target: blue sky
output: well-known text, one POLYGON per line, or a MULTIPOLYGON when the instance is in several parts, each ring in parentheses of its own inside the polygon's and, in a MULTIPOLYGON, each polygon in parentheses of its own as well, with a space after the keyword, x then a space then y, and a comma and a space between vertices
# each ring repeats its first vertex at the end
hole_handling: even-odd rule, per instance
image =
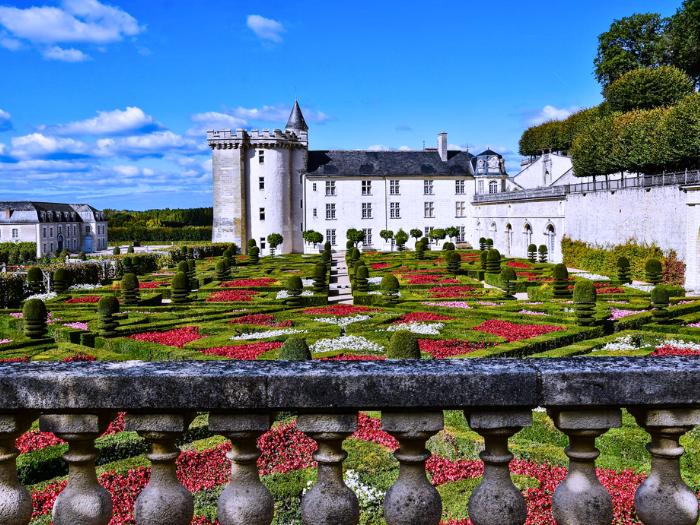
POLYGON ((311 149, 418 149, 434 145, 437 131, 448 131, 450 144, 473 151, 492 147, 506 156, 510 173, 518 171, 517 141, 525 126, 600 102, 600 89, 591 72, 597 37, 613 20, 636 12, 674 13, 681 1, 616 0, 572 2, 557 0, 526 1, 365 1, 245 2, 237 0, 122 0, 43 0, 0 2, 0 200, 26 199, 88 202, 100 207, 137 209, 211 205, 210 159, 203 132, 209 128, 282 128, 295 97, 299 99, 309 124, 311 149))

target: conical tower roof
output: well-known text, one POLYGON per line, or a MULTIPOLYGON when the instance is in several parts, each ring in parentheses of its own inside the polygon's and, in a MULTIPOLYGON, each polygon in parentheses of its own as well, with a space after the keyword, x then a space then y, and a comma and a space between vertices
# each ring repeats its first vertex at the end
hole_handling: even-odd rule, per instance
POLYGON ((297 100, 294 105, 290 114, 286 127, 287 130, 293 130, 308 131, 308 126, 305 120, 300 107, 297 100))

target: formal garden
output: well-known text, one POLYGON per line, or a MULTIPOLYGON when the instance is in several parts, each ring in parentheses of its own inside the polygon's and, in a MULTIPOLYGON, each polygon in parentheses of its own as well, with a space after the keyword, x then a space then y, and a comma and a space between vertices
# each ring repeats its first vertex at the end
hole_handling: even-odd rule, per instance
MULTIPOLYGON (((0 277, 3 310, 0 314, 0 358, 2 362, 124 360, 336 360, 339 366, 350 360, 510 358, 543 358, 569 356, 645 356, 700 355, 700 298, 686 296, 681 287, 659 284, 664 271, 660 262, 651 258, 646 264, 646 282, 631 282, 629 262, 621 257, 612 276, 569 271, 564 266, 546 262, 546 254, 534 249, 527 259, 505 259, 483 239, 479 250, 456 250, 450 242, 440 251, 423 241, 417 251, 362 252, 354 246, 346 251, 354 304, 334 302, 332 289, 336 263, 327 247, 314 255, 260 256, 253 245, 244 256, 233 247, 206 244, 179 248, 163 254, 126 254, 99 261, 81 261, 27 268, 25 273, 0 277)), ((300 499, 316 476, 311 455, 316 443, 297 429, 293 413, 279 413, 271 430, 260 437, 259 473, 275 499, 276 525, 300 523, 300 499)), ((484 471, 478 456, 484 440, 467 426, 462 412, 446 411, 444 429, 427 442, 432 455, 427 464, 428 476, 443 498, 443 524, 468 524, 466 503, 484 471)), ((510 469, 529 506, 528 524, 551 524, 552 491, 566 474, 565 435, 557 430, 543 409, 536 411, 533 426, 518 432, 510 442, 515 458, 510 469)), ((348 453, 343 477, 361 502, 361 524, 383 524, 382 499, 397 476, 396 440, 381 429, 380 413, 360 413, 358 429, 343 445, 348 453)), ((118 414, 97 442, 99 482, 113 494, 115 524, 133 523, 133 503, 150 476, 146 442, 134 432, 124 430, 124 414, 118 414)), ((195 496, 195 522, 199 524, 215 523, 217 499, 229 477, 228 440, 208 431, 206 414, 195 418, 180 443, 178 477, 195 496)), ((633 510, 634 492, 649 470, 648 436, 625 411, 622 425, 599 438, 599 477, 613 498, 616 525, 638 523, 633 510)), ((50 508, 66 481, 67 468, 61 457, 68 445, 51 433, 40 432, 37 423, 17 441, 19 478, 33 493, 33 524, 50 524, 50 508)), ((682 475, 693 491, 700 491, 700 431, 694 429, 683 438, 682 475)))

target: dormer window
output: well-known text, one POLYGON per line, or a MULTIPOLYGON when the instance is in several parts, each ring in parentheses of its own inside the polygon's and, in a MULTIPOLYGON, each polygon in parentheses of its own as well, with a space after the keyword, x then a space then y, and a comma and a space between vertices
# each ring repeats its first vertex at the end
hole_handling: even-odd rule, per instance
POLYGON ((498 193, 498 184, 496 181, 492 181, 490 182, 489 183, 489 193, 492 194, 498 193))

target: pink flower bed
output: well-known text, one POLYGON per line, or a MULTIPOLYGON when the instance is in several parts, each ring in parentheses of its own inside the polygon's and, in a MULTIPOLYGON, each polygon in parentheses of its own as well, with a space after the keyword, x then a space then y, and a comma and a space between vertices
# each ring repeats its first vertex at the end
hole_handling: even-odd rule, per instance
POLYGON ((483 322, 472 329, 474 330, 495 335, 503 338, 508 342, 531 338, 558 331, 564 330, 564 327, 552 325, 541 325, 519 324, 500 320, 492 319, 483 322))
POLYGON ((99 302, 102 296, 92 295, 84 295, 70 298, 65 301, 66 304, 93 304, 99 302))
POLYGON ((594 286, 597 293, 602 295, 609 294, 625 293, 624 288, 609 285, 608 283, 602 282, 594 282, 594 286))
POLYGON ((686 325, 687 327, 700 328, 700 321, 692 323, 690 323, 686 325))
POLYGON ((439 321, 447 321, 454 320, 454 318, 446 315, 428 312, 412 312, 404 314, 394 322, 397 323, 424 322, 439 321))
POLYGON ((379 309, 363 306, 359 306, 344 304, 337 304, 333 305, 308 308, 303 311, 304 314, 313 315, 323 315, 346 316, 360 313, 375 312, 379 309))
POLYGON ((616 320, 641 313, 641 311, 637 310, 631 310, 611 308, 611 315, 609 319, 616 320))
POLYGON ((490 343, 478 342, 474 342, 456 339, 439 340, 429 339, 420 339, 419 344, 420 350, 430 354, 435 358, 448 358, 453 356, 466 354, 492 346, 490 343))
POLYGON ((169 346, 180 348, 191 342, 195 341, 202 338, 197 327, 188 326, 186 327, 178 328, 162 332, 146 332, 129 336, 130 339, 146 342, 156 343, 169 346))
POLYGON ((475 290, 475 288, 471 286, 464 285, 460 286, 448 286, 443 287, 441 286, 429 288, 428 292, 434 298, 458 298, 472 294, 475 290))
POLYGON ((276 321, 272 314, 250 314, 244 316, 238 317, 228 322, 231 324, 242 324, 275 327, 289 327, 293 324, 292 320, 276 321))
POLYGON ((426 306, 438 307, 455 308, 466 309, 470 309, 471 307, 467 302, 463 301, 443 301, 441 302, 423 302, 422 304, 426 306))
POLYGON ((251 302, 258 293, 257 291, 240 289, 242 290, 230 290, 215 292, 211 294, 207 297, 206 302, 251 302))
POLYGON ((380 361, 386 360, 386 356, 371 355, 349 354, 342 353, 335 356, 319 358, 319 360, 328 361, 380 361))
POLYGON ((89 328, 87 323, 83 322, 73 322, 69 323, 64 323, 63 326, 69 328, 77 330, 83 330, 87 331, 89 328))
POLYGON ((10 339, 0 339, 0 345, 8 344, 12 342, 12 340, 10 339))
POLYGON ((244 288, 253 287, 266 287, 270 286, 274 283, 278 283, 278 280, 273 278, 252 278, 248 279, 240 279, 229 281, 223 282, 220 286, 227 288, 231 288, 240 287, 244 288))
POLYGON ((278 348, 282 346, 282 342, 258 342, 246 344, 210 348, 206 349, 200 349, 200 352, 207 355, 214 355, 231 359, 242 360, 255 360, 262 354, 268 351, 278 348))

